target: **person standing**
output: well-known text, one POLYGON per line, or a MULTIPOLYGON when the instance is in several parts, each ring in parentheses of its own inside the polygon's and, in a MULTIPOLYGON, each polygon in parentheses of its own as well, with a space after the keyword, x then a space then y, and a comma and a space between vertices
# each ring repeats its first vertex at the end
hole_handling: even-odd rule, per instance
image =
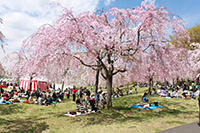
POLYGON ((199 95, 198 101, 199 111, 199 120, 198 124, 200 127, 200 92, 199 95))
POLYGON ((73 97, 73 101, 75 102, 76 98, 76 94, 77 90, 76 87, 73 87, 72 93, 73 97))
POLYGON ((68 88, 66 92, 67 94, 67 99, 71 98, 70 97, 70 88, 68 88))
POLYGON ((135 95, 137 95, 138 91, 137 92, 137 87, 135 87, 135 95))

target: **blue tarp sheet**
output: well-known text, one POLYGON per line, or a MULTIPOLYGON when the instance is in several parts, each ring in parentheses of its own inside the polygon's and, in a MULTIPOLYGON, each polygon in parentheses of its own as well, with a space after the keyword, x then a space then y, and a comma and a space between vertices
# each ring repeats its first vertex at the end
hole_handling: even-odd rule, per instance
POLYGON ((130 108, 139 108, 147 110, 151 110, 162 107, 162 105, 155 106, 154 104, 150 104, 152 105, 148 108, 144 108, 144 106, 139 104, 134 105, 130 106, 130 108))
POLYGON ((3 104, 10 104, 10 101, 3 101, 5 102, 0 101, 0 105, 3 104))

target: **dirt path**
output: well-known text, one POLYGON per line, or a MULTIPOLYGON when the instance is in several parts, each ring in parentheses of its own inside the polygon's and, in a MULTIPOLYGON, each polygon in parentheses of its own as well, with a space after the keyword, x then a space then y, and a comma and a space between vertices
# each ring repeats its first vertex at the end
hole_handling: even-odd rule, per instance
POLYGON ((159 132, 160 133, 200 133, 200 126, 197 125, 197 122, 193 122, 195 123, 191 123, 186 125, 180 126, 173 128, 163 131, 159 132))

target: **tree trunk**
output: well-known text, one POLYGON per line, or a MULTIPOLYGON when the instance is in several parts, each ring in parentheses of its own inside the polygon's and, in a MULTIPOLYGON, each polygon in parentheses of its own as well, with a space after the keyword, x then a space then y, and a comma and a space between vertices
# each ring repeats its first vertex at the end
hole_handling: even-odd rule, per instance
POLYGON ((55 89, 55 82, 53 85, 53 89, 55 89))
POLYGON ((64 80, 62 83, 62 91, 64 91, 64 80))
POLYGON ((95 88, 95 96, 97 94, 98 90, 99 78, 100 70, 98 70, 96 71, 96 75, 95 88))
POLYGON ((181 86, 181 80, 180 82, 179 78, 175 79, 177 80, 177 85, 180 86, 181 86))
POLYGON ((198 103, 199 107, 198 105, 199 109, 199 123, 198 123, 200 127, 200 95, 199 93, 198 103))
MULTIPOLYGON (((95 88, 95 98, 97 95, 98 91, 99 77, 100 70, 99 69, 96 71, 96 75, 95 88)), ((96 97, 95 101, 95 105, 98 109, 98 99, 96 97)))
MULTIPOLYGON (((151 86, 152 84, 151 88, 153 89, 154 85, 154 82, 152 77, 151 86)), ((151 93, 152 95, 152 90, 151 93)), ((155 92, 154 91, 154 93, 155 93, 155 92)))
POLYGON ((129 85, 127 83, 127 89, 129 89, 129 85))
POLYGON ((29 91, 31 91, 32 85, 32 80, 33 78, 34 77, 30 76, 29 89, 29 91))
POLYGON ((152 89, 152 78, 150 78, 149 81, 149 90, 148 91, 149 95, 151 95, 152 89))
POLYGON ((199 85, 199 81, 200 77, 198 76, 196 80, 196 84, 199 85))
POLYGON ((18 74, 17 78, 16 82, 17 80, 17 84, 19 87, 20 77, 18 74))
POLYGON ((106 80, 107 94, 107 109, 110 110, 112 109, 112 79, 113 77, 112 76, 108 76, 106 80))

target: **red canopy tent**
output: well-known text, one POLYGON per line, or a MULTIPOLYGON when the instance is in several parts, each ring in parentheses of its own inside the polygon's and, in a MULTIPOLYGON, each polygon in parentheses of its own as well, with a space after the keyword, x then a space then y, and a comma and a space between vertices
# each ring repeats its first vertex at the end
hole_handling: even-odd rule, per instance
MULTIPOLYGON (((31 90, 32 91, 36 91, 39 87, 41 91, 46 91, 47 87, 51 84, 49 82, 45 81, 32 80, 32 83, 30 91, 31 90)), ((20 80, 19 85, 20 89, 22 86, 24 90, 27 91, 29 90, 29 87, 30 80, 20 80)))
POLYGON ((7 88, 7 86, 5 85, 0 85, 0 88, 7 88))

